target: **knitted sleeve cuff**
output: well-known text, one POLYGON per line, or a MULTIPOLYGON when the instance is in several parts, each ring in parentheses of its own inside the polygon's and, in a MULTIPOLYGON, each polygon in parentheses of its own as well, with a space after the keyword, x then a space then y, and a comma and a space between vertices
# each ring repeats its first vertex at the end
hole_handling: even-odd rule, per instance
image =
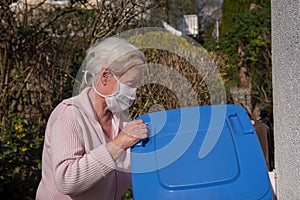
POLYGON ((116 168, 116 164, 113 158, 110 153, 107 149, 105 145, 100 145, 99 147, 91 151, 91 155, 99 162, 101 170, 102 170, 104 175, 106 175, 114 169, 116 168))

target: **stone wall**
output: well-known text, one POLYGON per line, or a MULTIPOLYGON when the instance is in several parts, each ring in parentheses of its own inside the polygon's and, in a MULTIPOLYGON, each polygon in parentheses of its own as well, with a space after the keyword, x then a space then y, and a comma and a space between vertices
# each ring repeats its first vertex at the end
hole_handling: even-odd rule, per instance
POLYGON ((276 192, 278 200, 293 200, 300 199, 300 46, 299 42, 300 38, 300 0, 272 0, 272 51, 273 73, 273 87, 274 115, 275 158, 276 180, 276 192))

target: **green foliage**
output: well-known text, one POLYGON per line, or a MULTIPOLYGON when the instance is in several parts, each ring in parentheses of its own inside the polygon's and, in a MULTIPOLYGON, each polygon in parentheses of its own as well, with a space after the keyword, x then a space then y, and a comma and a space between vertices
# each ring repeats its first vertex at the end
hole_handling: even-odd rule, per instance
POLYGON ((248 12, 250 8, 250 4, 253 3, 258 5, 262 7, 269 7, 270 5, 270 0, 223 0, 222 7, 222 22, 220 28, 220 32, 221 34, 225 33, 230 30, 235 23, 233 20, 234 19, 236 14, 241 14, 246 13, 248 12))
POLYGON ((230 57, 229 64, 231 67, 228 71, 229 77, 235 77, 236 72, 239 65, 246 67, 249 69, 251 80, 252 78, 252 84, 253 104, 257 104, 264 108, 272 106, 272 77, 271 54, 271 7, 268 5, 257 10, 256 9, 247 12, 233 15, 231 28, 226 31, 221 37, 220 46, 222 52, 226 55, 230 57), (243 56, 238 52, 239 47, 243 52, 243 56))
POLYGON ((1 140, 0 147, 0 192, 3 197, 7 197, 15 199, 21 199, 19 194, 22 194, 22 199, 33 199, 38 182, 40 178, 41 160, 41 149, 43 145, 43 138, 39 137, 39 132, 42 131, 42 126, 35 124, 30 124, 25 120, 20 118, 15 115, 11 115, 9 117, 14 126, 0 126, 0 136, 1 140))
POLYGON ((132 188, 131 187, 124 193, 123 198, 123 200, 133 200, 132 188))

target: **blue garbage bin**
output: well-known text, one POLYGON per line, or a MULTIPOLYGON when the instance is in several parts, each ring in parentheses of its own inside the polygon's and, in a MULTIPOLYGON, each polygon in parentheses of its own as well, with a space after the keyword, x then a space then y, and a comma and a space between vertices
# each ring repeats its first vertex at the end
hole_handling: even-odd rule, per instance
POLYGON ((263 154, 261 149, 260 144, 250 120, 246 112, 242 107, 234 105, 214 105, 212 106, 201 106, 177 109, 151 113, 140 116, 139 119, 143 119, 148 125, 149 133, 149 138, 138 143, 131 149, 131 163, 132 185, 133 195, 135 200, 169 200, 179 199, 190 200, 196 199, 211 200, 222 199, 243 200, 268 200, 272 199, 272 191, 263 154))

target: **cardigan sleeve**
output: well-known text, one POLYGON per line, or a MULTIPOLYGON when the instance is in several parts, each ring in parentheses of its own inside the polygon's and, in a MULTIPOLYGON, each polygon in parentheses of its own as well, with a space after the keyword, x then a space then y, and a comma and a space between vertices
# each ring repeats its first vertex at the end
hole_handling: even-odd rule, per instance
POLYGON ((62 194, 73 195, 79 194, 90 188, 95 183, 104 177, 116 167, 113 159, 105 146, 106 145, 101 145, 93 150, 89 153, 86 153, 84 146, 84 142, 81 136, 82 134, 82 130, 77 121, 78 117, 78 113, 72 109, 67 108, 57 119, 52 128, 51 133, 51 147, 52 165, 55 176, 55 183, 57 188, 62 194))

